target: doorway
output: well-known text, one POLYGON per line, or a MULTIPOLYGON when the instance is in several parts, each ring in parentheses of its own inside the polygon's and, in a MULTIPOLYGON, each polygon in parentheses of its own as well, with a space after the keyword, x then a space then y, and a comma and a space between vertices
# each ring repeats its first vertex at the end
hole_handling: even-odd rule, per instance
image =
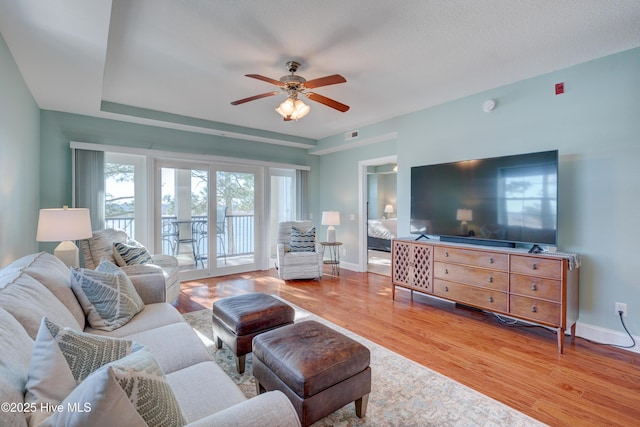
POLYGON ((363 220, 360 236, 360 271, 365 271, 390 276, 391 270, 391 239, 397 237, 397 155, 360 162, 360 190, 361 195, 360 210, 360 216, 363 220))

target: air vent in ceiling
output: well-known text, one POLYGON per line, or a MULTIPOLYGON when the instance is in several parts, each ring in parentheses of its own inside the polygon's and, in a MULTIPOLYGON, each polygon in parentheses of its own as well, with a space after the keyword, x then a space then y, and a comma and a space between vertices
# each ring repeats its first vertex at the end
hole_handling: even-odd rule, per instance
POLYGON ((345 133, 345 141, 351 140, 359 137, 359 130, 352 130, 354 131, 349 131, 345 133))

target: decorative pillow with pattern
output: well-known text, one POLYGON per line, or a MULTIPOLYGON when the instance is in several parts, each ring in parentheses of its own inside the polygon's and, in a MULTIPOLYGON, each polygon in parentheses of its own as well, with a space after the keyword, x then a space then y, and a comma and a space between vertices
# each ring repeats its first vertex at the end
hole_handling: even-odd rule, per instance
POLYGON ((111 331, 120 327, 127 323, 130 319, 144 308, 144 304, 126 273, 112 263, 103 259, 95 270, 80 268, 71 268, 72 288, 86 315, 87 320, 91 327, 107 331, 111 331))
POLYGON ((144 246, 135 241, 131 241, 127 244, 118 242, 113 242, 113 256, 119 266, 124 267, 128 265, 143 264, 151 263, 152 259, 151 256, 144 246))
MULTIPOLYGON (((106 364, 119 359, 145 347, 130 340, 106 337, 86 333, 58 325, 44 317, 41 322, 35 342, 29 367, 26 389, 25 401, 29 403, 35 403, 37 408, 47 408, 46 402, 57 406, 84 380, 92 373, 106 364)), ((31 425, 36 425, 43 419, 52 414, 46 410, 27 415, 31 425)))
POLYGON ((72 425, 109 426, 184 426, 186 422, 175 396, 157 362, 150 352, 142 350, 110 363, 100 368, 83 381, 62 403, 63 411, 55 414, 43 422, 42 426, 72 425), (80 411, 70 411, 65 409, 78 407, 90 410, 80 411), (88 409, 82 405, 89 405, 88 409))
POLYGON ((315 252, 315 226, 305 231, 301 231, 294 227, 292 227, 291 234, 290 243, 289 247, 291 252, 315 252))

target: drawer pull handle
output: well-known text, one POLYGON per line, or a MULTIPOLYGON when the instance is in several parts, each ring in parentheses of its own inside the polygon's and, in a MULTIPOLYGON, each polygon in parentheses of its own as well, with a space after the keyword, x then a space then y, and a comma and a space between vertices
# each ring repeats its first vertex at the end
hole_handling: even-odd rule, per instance
POLYGON ((537 311, 537 310, 536 306, 532 306, 531 311, 532 313, 536 313, 537 311))
POLYGON ((449 253, 447 252, 445 252, 445 257, 449 257, 449 253))
POLYGON ((494 259, 492 258, 490 258, 489 261, 490 264, 493 264, 494 263, 494 259))
POLYGON ((537 264, 534 263, 532 266, 533 271, 534 270, 537 270, 538 267, 537 264))
POLYGON ((448 292, 449 290, 447 286, 444 287, 445 292, 448 292))
POLYGON ((493 301, 494 303, 494 301, 492 296, 489 296, 488 301, 492 303, 493 301))
POLYGON ((445 269, 444 273, 447 274, 449 274, 448 269, 445 269))
POLYGON ((489 277, 488 280, 489 283, 493 283, 493 277, 489 277))
POLYGON ((538 290, 537 289, 537 288, 536 284, 532 284, 531 286, 531 290, 534 291, 538 290))

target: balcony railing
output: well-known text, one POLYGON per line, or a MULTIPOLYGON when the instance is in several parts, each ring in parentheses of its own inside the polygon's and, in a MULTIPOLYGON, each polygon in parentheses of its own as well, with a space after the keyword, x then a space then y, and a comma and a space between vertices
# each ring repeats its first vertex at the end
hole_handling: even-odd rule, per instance
MULTIPOLYGON (((254 250, 254 214, 228 214, 211 232, 216 232, 216 250, 218 258, 228 256, 252 254, 254 250)), ((178 237, 177 233, 176 216, 162 216, 162 254, 175 254, 178 237)), ((205 258, 209 248, 208 235, 208 221, 206 216, 192 216, 192 222, 201 224, 196 228, 192 228, 192 238, 196 241, 198 254, 205 258)), ((128 236, 135 236, 134 218, 112 217, 105 220, 106 228, 116 228, 124 230, 128 236)))

